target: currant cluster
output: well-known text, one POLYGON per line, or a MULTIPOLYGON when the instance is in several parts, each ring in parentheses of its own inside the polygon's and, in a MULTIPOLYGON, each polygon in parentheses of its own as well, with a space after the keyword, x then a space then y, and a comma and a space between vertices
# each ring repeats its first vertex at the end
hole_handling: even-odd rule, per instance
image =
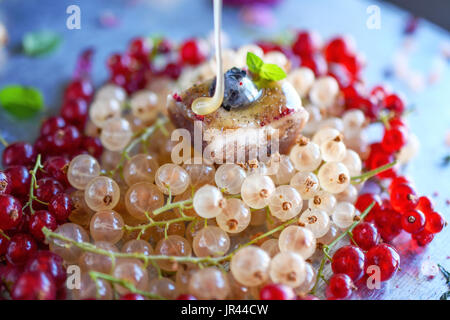
POLYGON ((410 233, 414 244, 425 246, 446 226, 443 216, 434 210, 430 198, 418 196, 407 178, 401 176, 396 160, 408 161, 415 152, 405 121, 405 104, 400 97, 379 86, 367 92, 361 81, 362 60, 349 39, 338 37, 323 45, 316 34, 300 31, 290 46, 266 42, 224 51, 225 65, 244 68, 246 52, 252 52, 284 68, 310 115, 301 137, 288 154, 273 154, 268 162, 252 160, 245 163, 216 164, 187 158, 182 164, 172 163, 171 153, 177 143, 169 138, 174 128, 164 115, 167 92, 213 76, 214 59, 208 59, 201 40, 188 39, 177 48, 169 40, 139 38, 132 41, 124 54, 115 54, 108 59, 111 80, 95 92, 89 79, 76 79, 66 88, 61 115, 46 120, 34 145, 22 142, 10 144, 3 153, 0 175, 0 275, 3 297, 17 299, 115 299, 132 300, 155 299, 317 299, 319 283, 324 279, 324 268, 329 261, 334 275, 328 280, 325 295, 328 299, 346 299, 372 275, 376 266, 380 272, 380 281, 390 280, 399 269, 400 258, 392 242, 401 232, 410 233), (65 285, 67 266, 77 266, 81 272, 79 289, 68 290, 65 285), (384 124, 385 132, 380 142, 369 144, 365 136, 366 126, 384 124), (368 193, 362 185, 370 178, 382 187, 380 193, 368 193))

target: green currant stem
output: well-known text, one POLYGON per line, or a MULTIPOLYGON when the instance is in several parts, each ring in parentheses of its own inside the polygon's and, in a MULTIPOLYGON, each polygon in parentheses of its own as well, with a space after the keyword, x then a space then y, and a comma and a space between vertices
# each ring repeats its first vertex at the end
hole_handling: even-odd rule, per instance
POLYGON ((179 208, 181 210, 189 209, 189 205, 192 204, 193 200, 191 199, 181 201, 168 203, 162 207, 159 208, 153 211, 153 213, 155 216, 161 213, 171 210, 175 208, 179 208))
POLYGON ((2 236, 9 241, 12 239, 7 235, 5 234, 3 230, 0 229, 0 235, 2 236))
POLYGON ((392 162, 384 165, 377 168, 364 173, 364 174, 357 176, 351 178, 352 184, 360 184, 373 177, 380 173, 389 169, 393 167, 398 163, 397 159, 392 162))
POLYGON ((157 226, 164 226, 179 222, 192 221, 197 219, 199 219, 195 217, 183 216, 185 217, 181 217, 170 220, 164 221, 156 221, 152 220, 147 224, 142 225, 134 226, 125 225, 124 228, 128 231, 140 230, 144 230, 144 231, 149 228, 157 226))
POLYGON ((115 168, 108 172, 108 176, 113 176, 116 172, 122 168, 126 160, 129 159, 129 155, 135 146, 142 142, 144 142, 157 130, 162 128, 166 124, 168 120, 164 117, 165 118, 158 118, 155 124, 147 128, 141 132, 137 134, 133 140, 128 144, 122 152, 121 158, 118 164, 115 168))
POLYGON ((327 260, 332 261, 331 257, 328 252, 340 241, 346 236, 351 234, 353 230, 369 213, 374 206, 375 206, 376 202, 374 201, 368 206, 360 216, 360 219, 356 221, 331 243, 323 246, 323 250, 324 256, 321 261, 320 267, 319 267, 317 275, 315 284, 311 291, 311 294, 315 294, 319 281, 324 277, 323 272, 324 267, 327 260))
POLYGON ((119 279, 110 275, 94 271, 90 271, 89 274, 92 279, 96 284, 98 280, 99 279, 103 279, 115 284, 118 284, 124 287, 133 293, 141 295, 151 299, 165 300, 164 298, 160 296, 153 293, 140 290, 135 287, 131 282, 121 279, 119 279))
POLYGON ((0 143, 1 143, 5 146, 3 147, 8 147, 9 145, 9 144, 4 137, 0 134, 0 143))
POLYGON ((34 214, 35 212, 32 205, 33 201, 46 205, 48 205, 48 204, 36 198, 34 194, 34 190, 38 188, 36 175, 38 170, 43 168, 43 166, 41 162, 41 155, 40 153, 37 157, 36 162, 34 168, 30 171, 31 177, 30 189, 29 194, 29 198, 28 202, 24 205, 23 209, 29 207, 31 214, 34 214))

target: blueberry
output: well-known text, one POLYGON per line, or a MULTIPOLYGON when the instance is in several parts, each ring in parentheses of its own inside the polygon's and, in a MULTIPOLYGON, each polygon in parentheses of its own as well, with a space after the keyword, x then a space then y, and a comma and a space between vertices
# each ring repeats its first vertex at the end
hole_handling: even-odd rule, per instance
MULTIPOLYGON (((222 105, 222 107, 229 111, 233 108, 238 108, 247 106, 255 101, 259 98, 261 94, 261 90, 258 89, 254 83, 248 76, 246 71, 235 67, 225 72, 225 86, 224 99, 222 105)), ((214 79, 211 85, 209 92, 212 97, 214 95, 216 79, 214 79)))

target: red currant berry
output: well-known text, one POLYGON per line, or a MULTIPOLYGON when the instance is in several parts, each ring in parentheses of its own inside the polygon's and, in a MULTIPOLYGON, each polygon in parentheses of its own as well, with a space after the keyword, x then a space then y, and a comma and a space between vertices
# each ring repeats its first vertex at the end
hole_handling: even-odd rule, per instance
POLYGON ((400 257, 395 249, 391 246, 387 244, 380 244, 371 248, 366 254, 366 272, 368 275, 367 268, 371 266, 378 266, 380 270, 380 281, 385 281, 391 279, 398 269, 400 264, 400 257))
POLYGON ((181 58, 184 63, 193 65, 197 65, 204 61, 206 57, 206 55, 205 51, 201 46, 197 40, 193 39, 190 39, 181 44, 180 51, 181 58))
POLYGON ((59 153, 70 152, 78 149, 81 143, 81 136, 79 130, 75 126, 69 125, 64 128, 58 130, 51 135, 51 139, 49 140, 51 149, 55 153, 59 153))
POLYGON ((425 246, 429 244, 433 239, 434 238, 434 234, 430 233, 426 230, 424 230, 420 232, 412 235, 412 239, 414 239, 420 247, 421 246, 425 246))
POLYGON ((134 293, 129 293, 124 295, 119 299, 122 300, 145 300, 145 299, 142 295, 134 293))
POLYGON ((433 204, 431 200, 427 197, 425 196, 421 196, 418 200, 417 207, 416 205, 416 210, 420 210, 422 212, 426 215, 429 213, 433 212, 433 204))
POLYGON ((6 258, 9 263, 16 265, 23 265, 34 255, 37 250, 37 246, 35 241, 29 234, 19 233, 14 235, 11 239, 7 249, 6 258))
POLYGON ((128 50, 131 55, 139 60, 144 59, 148 59, 152 49, 151 43, 144 38, 135 38, 130 42, 128 50))
POLYGON ((260 291, 260 300, 294 300, 295 298, 295 294, 292 288, 289 287, 285 285, 279 284, 268 284, 263 287, 260 291))
POLYGON ((43 226, 52 231, 57 228, 57 222, 54 216, 49 213, 48 211, 44 210, 39 210, 34 213, 29 219, 28 224, 28 229, 31 234, 36 240, 41 241, 45 240, 45 236, 42 231, 43 226))
POLYGON ((195 296, 187 294, 182 294, 178 296, 176 300, 197 300, 197 298, 195 296))
POLYGON ((18 226, 23 216, 21 203, 17 199, 10 195, 0 195, 0 230, 6 231, 18 226))
POLYGON ((344 274, 334 274, 330 279, 326 290, 326 294, 327 298, 336 299, 346 299, 350 297, 352 293, 354 286, 352 280, 348 275, 344 274))
POLYGON ((50 200, 49 206, 49 210, 56 219, 58 222, 62 223, 66 221, 70 214, 72 210, 72 203, 71 199, 67 194, 63 193, 60 193, 56 195, 50 200))
POLYGON ((393 128, 388 129, 390 130, 385 130, 383 138, 381 143, 384 150, 388 153, 393 153, 398 151, 406 144, 407 140, 407 133, 405 129, 401 127, 395 127, 393 128))
POLYGON ((374 202, 376 202, 374 206, 366 217, 364 221, 373 221, 375 218, 375 214, 381 207, 381 200, 379 196, 379 195, 371 193, 367 193, 359 196, 355 204, 355 207, 362 213, 374 202))
POLYGON ((355 246, 351 245, 347 245, 342 247, 336 251, 332 258, 332 269, 334 273, 343 273, 348 275, 353 281, 357 281, 363 276, 364 272, 364 267, 365 259, 363 251, 359 248, 355 246))
POLYGON ((116 75, 121 73, 127 70, 131 64, 131 60, 130 56, 126 55, 122 55, 115 53, 117 54, 113 54, 108 58, 107 63, 107 65, 109 69, 112 73, 116 75))
POLYGON ((412 234, 417 233, 423 230, 425 226, 426 220, 425 216, 421 211, 415 210, 411 210, 404 213, 403 213, 401 222, 402 224, 402 228, 407 232, 412 234))
POLYGON ((65 127, 67 124, 64 118, 59 116, 54 116, 49 118, 42 123, 41 130, 40 129, 41 136, 45 136, 53 134, 56 131, 65 127))
POLYGON ((67 173, 68 167, 70 163, 68 159, 64 157, 60 156, 54 156, 56 157, 51 157, 44 162, 43 169, 46 173, 49 176, 55 179, 59 182, 64 186, 69 186, 69 183, 67 179, 67 173))
POLYGON ((364 250, 368 250, 379 243, 380 239, 380 236, 376 227, 371 223, 365 222, 361 222, 354 228, 352 232, 353 236, 353 240, 360 248, 364 250))
POLYGON ((416 193, 413 188, 406 184, 398 184, 393 187, 390 196, 390 201, 392 206, 396 211, 403 212, 410 210, 413 210, 417 206, 418 200, 416 193))
POLYGON ((10 176, 5 172, 1 171, 0 172, 0 194, 10 194, 12 190, 12 184, 10 176))
POLYGON ((308 56, 314 53, 319 50, 320 46, 320 40, 316 34, 305 31, 300 31, 302 32, 297 33, 297 37, 292 46, 292 51, 297 55, 302 57, 306 55, 308 56))
POLYGON ((173 44, 172 43, 169 39, 164 38, 160 40, 157 46, 157 52, 161 54, 166 54, 171 52, 173 48, 173 44))
POLYGON ((335 78, 338 83, 340 88, 345 88, 351 85, 354 80, 352 75, 349 72, 342 64, 338 63, 330 63, 328 66, 328 75, 329 75, 335 78))
POLYGON ((168 63, 165 67, 163 73, 165 75, 170 78, 174 80, 178 79, 181 74, 182 70, 182 68, 180 64, 176 63, 168 63))
POLYGON ((50 251, 46 250, 42 250, 37 252, 27 263, 25 267, 25 271, 38 271, 48 273, 46 274, 51 275, 58 288, 63 285, 66 279, 67 275, 65 268, 63 264, 63 259, 58 255, 50 251))
POLYGON ((407 129, 407 127, 406 125, 400 117, 394 117, 390 119, 388 123, 391 128, 402 128, 407 129))
POLYGON ((61 110, 61 115, 67 123, 77 127, 80 131, 84 130, 88 117, 88 106, 85 100, 81 99, 74 100, 66 100, 61 110))
POLYGON ((86 79, 79 79, 81 80, 76 80, 70 83, 66 89, 64 95, 64 100, 68 101, 69 100, 82 99, 88 102, 90 102, 92 98, 94 91, 93 85, 92 85, 91 81, 90 81, 86 79))
POLYGON ((56 297, 56 286, 52 279, 44 272, 34 271, 27 271, 20 276, 15 284, 12 289, 11 295, 12 299, 17 300, 54 300, 56 297))
POLYGON ((0 282, 1 282, 5 285, 9 292, 11 290, 13 286, 17 281, 17 280, 23 272, 22 268, 23 267, 14 265, 9 264, 0 266, 0 282))
POLYGON ((311 55, 301 57, 300 65, 303 67, 306 67, 312 70, 316 76, 322 76, 326 74, 327 72, 327 65, 325 60, 321 54, 316 53, 311 55))
POLYGON ((395 237, 399 235, 402 229, 401 221, 402 215, 398 212, 394 210, 388 208, 384 208, 378 211, 375 216, 375 223, 382 239, 387 242, 392 241, 395 237))
POLYGON ((87 151, 89 154, 98 159, 100 158, 103 152, 103 147, 99 138, 95 137, 85 136, 83 136, 81 140, 81 149, 87 151))
POLYGON ((389 193, 392 193, 392 189, 393 189, 395 185, 402 184, 411 184, 409 180, 405 177, 403 176, 399 176, 392 179, 391 183, 388 188, 389 193))
POLYGON ((266 41, 260 41, 256 43, 263 51, 264 53, 265 54, 269 52, 276 51, 282 52, 284 51, 282 47, 278 44, 272 42, 266 41))
POLYGON ((23 198, 28 195, 31 181, 31 176, 29 171, 26 167, 22 166, 11 166, 4 171, 8 174, 11 180, 11 194, 19 198, 23 198))
POLYGON ((446 226, 446 222, 444 218, 439 212, 433 211, 426 214, 426 220, 425 229, 428 233, 432 233, 435 234, 441 232, 444 227, 446 226))
POLYGON ((0 235, 0 256, 2 256, 7 253, 7 248, 9 245, 9 240, 1 234, 0 235))
POLYGON ((385 98, 388 93, 388 91, 384 86, 380 85, 378 85, 373 88, 370 93, 370 96, 374 98, 378 101, 384 101, 385 98))
POLYGON ((48 204, 52 199, 54 196, 58 194, 63 192, 63 186, 56 180, 52 178, 42 178, 37 181, 37 188, 35 191, 35 195, 40 201, 48 204))
POLYGON ((405 110, 405 105, 403 101, 398 95, 394 94, 389 94, 384 100, 384 106, 389 110, 394 112, 398 115, 401 115, 405 110))
POLYGON ((6 147, 3 152, 2 159, 2 163, 5 168, 14 165, 20 165, 29 166, 33 164, 36 158, 36 154, 34 148, 31 144, 24 142, 18 142, 11 144, 6 147))
MULTIPOLYGON (((393 162, 394 161, 394 157, 392 154, 388 154, 383 151, 384 152, 378 152, 372 153, 372 150, 370 154, 368 160, 370 164, 369 167, 372 170, 388 164, 393 162)), ((377 174, 378 177, 383 179, 384 178, 394 178, 396 175, 394 168, 393 168, 386 170, 377 174)))
POLYGON ((354 55, 350 55, 342 58, 340 62, 343 66, 345 66, 348 71, 354 76, 358 76, 364 64, 364 61, 362 56, 356 54, 354 55))
POLYGON ((343 57, 353 56, 355 51, 353 45, 349 39, 342 37, 338 37, 331 40, 325 47, 324 51, 325 57, 328 62, 337 62, 342 61, 343 57))

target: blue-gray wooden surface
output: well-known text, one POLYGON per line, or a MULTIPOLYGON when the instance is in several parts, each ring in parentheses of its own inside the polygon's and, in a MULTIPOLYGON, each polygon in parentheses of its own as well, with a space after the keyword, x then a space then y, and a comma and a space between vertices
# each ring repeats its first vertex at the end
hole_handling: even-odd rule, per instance
MULTIPOLYGON (((71 76, 78 53, 86 47, 92 46, 96 48, 94 72, 96 84, 100 84, 106 77, 105 60, 110 53, 123 50, 129 39, 138 35, 164 34, 173 39, 178 39, 209 34, 212 28, 212 10, 209 0, 59 0, 0 0, 0 20, 6 24, 11 38, 6 52, 9 57, 6 65, 0 67, 0 87, 11 83, 35 86, 43 91, 48 109, 39 118, 55 113, 59 105, 62 87, 71 76), (40 29, 51 29, 63 35, 64 41, 58 51, 47 57, 34 59, 18 54, 21 38, 27 32, 40 29), (78 4, 81 8, 82 30, 66 30, 66 7, 71 4, 78 4), (120 26, 113 29, 102 28, 99 22, 99 15, 106 9, 111 10, 120 20, 120 26), (169 3, 165 8, 154 6, 154 2, 169 3)), ((287 0, 275 9, 276 23, 270 30, 245 27, 239 20, 236 9, 226 8, 223 19, 223 27, 230 36, 232 45, 246 43, 252 40, 277 34, 281 31, 292 27, 318 30, 325 38, 336 34, 349 33, 356 38, 359 49, 364 52, 369 62, 364 74, 369 84, 374 84, 384 80, 384 71, 392 60, 392 54, 403 42, 402 30, 408 14, 392 6, 372 1, 342 0, 323 0, 313 1, 287 0), (381 7, 381 30, 366 29, 367 7, 375 3, 381 7)), ((431 196, 436 190, 440 194, 435 200, 437 208, 450 218, 449 207, 445 202, 450 198, 450 166, 445 169, 440 166, 442 158, 450 152, 450 148, 444 145, 444 137, 450 128, 450 70, 448 62, 443 68, 441 81, 420 93, 411 92, 403 83, 396 80, 387 81, 398 91, 404 91, 410 102, 418 111, 410 116, 410 125, 421 141, 421 152, 409 166, 407 170, 416 183, 419 193, 431 196)), ((402 249, 402 272, 380 290, 362 296, 380 299, 436 299, 447 289, 440 274, 430 281, 420 274, 420 265, 426 260, 442 264, 450 269, 449 249, 450 233, 448 229, 439 235, 427 249, 412 254, 406 247, 402 249)), ((424 21, 420 26, 415 37, 417 46, 413 62, 415 68, 425 70, 431 68, 433 57, 439 53, 441 42, 450 41, 449 33, 424 21)), ((0 132, 8 141, 23 140, 32 141, 38 131, 40 118, 17 123, 0 110, 0 132)))

